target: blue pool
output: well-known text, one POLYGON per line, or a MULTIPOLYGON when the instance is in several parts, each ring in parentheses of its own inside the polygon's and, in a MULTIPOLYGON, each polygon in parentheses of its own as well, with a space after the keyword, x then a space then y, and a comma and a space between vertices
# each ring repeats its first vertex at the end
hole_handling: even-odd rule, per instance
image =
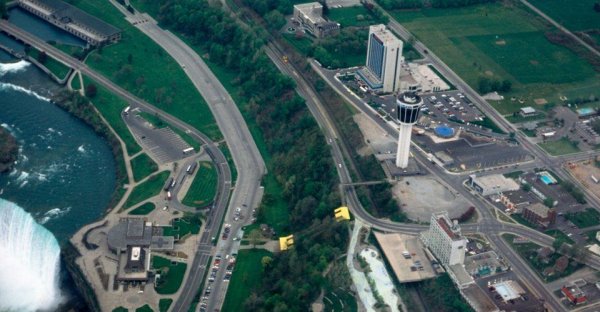
POLYGON ((595 113, 595 110, 593 108, 585 107, 587 108, 583 108, 577 109, 577 112, 579 116, 586 116, 591 115, 595 113))
POLYGON ((547 185, 555 184, 559 182, 548 172, 544 171, 539 173, 538 173, 542 182, 546 184, 547 185))
POLYGON ((552 184, 552 180, 547 176, 546 175, 542 175, 541 178, 541 179, 544 183, 548 185, 551 184, 552 184))

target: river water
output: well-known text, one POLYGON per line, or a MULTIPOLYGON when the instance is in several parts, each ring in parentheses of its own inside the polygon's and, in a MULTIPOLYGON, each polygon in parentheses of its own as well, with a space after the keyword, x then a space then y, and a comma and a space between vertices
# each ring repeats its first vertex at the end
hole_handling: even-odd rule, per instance
MULTIPOLYGON (((30 214, 35 222, 28 223, 48 229, 61 245, 82 226, 101 218, 106 209, 115 186, 115 163, 107 142, 99 136, 88 126, 51 102, 48 98, 60 88, 42 72, 33 65, 23 61, 18 61, 0 49, 0 126, 6 128, 15 136, 20 147, 18 160, 13 170, 0 176, 0 212, 21 209, 30 214)), ((72 300, 74 293, 67 273, 57 265, 58 276, 62 303, 72 300)), ((55 33, 61 35, 43 39, 54 40, 68 44, 79 44, 75 39, 65 40, 59 30, 40 23, 37 27, 47 27, 50 34, 55 33)), ((18 50, 23 48, 20 44, 1 34, 0 44, 18 50)), ((13 223, 4 223, 9 224, 8 228, 0 226, 0 241, 16 229, 13 223)), ((0 261, 11 261, 10 257, 15 254, 14 249, 9 253, 0 248, 0 261)), ((7 276, 0 276, 0 286, 14 284, 7 276)), ((16 311, 29 311, 29 308, 18 307, 16 311)), ((27 23, 27 16, 21 16, 21 23, 27 23)), ((20 216, 16 211, 7 215, 20 216)), ((0 311, 6 309, 0 301, 0 311)), ((30 307, 44 308, 33 303, 30 307)), ((25 233, 36 233, 39 231, 29 231, 25 233)), ((31 289, 24 289, 26 294, 31 289)))

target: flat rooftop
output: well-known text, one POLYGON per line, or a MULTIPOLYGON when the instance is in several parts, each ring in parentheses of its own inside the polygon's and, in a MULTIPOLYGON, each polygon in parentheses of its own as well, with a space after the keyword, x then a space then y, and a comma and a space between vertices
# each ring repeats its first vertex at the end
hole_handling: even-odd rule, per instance
POLYGON ((104 37, 108 37, 120 32, 121 30, 87 13, 65 2, 57 0, 20 0, 19 2, 24 3, 29 5, 33 4, 37 8, 43 7, 39 11, 45 14, 51 15, 65 24, 71 22, 81 25, 104 37))
POLYGON ((385 44, 388 44, 400 42, 402 41, 396 37, 391 31, 387 29, 385 25, 381 24, 377 24, 379 25, 371 25, 370 28, 370 33, 372 33, 380 40, 385 44))
POLYGON ((395 233, 391 233, 387 234, 374 231, 374 234, 398 281, 402 283, 419 281, 427 279, 434 278, 436 274, 429 258, 427 257, 422 243, 417 236, 395 233), (410 254, 409 260, 403 256, 405 251, 410 254), (414 262, 420 263, 422 269, 418 269, 414 262))
POLYGON ((479 176, 474 176, 474 182, 480 186, 485 189, 491 189, 500 188, 507 189, 516 190, 520 188, 519 184, 512 179, 504 177, 502 174, 491 174, 493 175, 479 176))

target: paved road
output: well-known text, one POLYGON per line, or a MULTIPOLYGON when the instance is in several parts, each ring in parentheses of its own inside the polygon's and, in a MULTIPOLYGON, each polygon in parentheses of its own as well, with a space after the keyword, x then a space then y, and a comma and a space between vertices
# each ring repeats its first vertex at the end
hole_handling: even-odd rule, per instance
MULTIPOLYGON (((266 167, 252 136, 237 106, 227 91, 196 52, 170 32, 160 28, 153 20, 142 23, 137 23, 136 27, 167 51, 181 66, 208 104, 220 130, 226 141, 237 169, 238 175, 228 208, 229 213, 237 207, 254 207, 260 202, 262 195, 261 180, 266 171, 266 167)), ((201 278, 195 278, 196 273, 205 271, 203 267, 191 267, 191 276, 184 285, 184 290, 189 290, 189 295, 184 292, 175 303, 172 311, 187 311, 193 297, 201 282, 201 278)), ((211 298, 220 298, 220 293, 222 278, 225 273, 225 266, 220 267, 209 301, 208 310, 212 311, 212 306, 218 304, 211 298)), ((239 247, 231 238, 224 240, 219 239, 216 249, 216 253, 229 254, 236 252, 239 247)), ((243 224, 238 222, 232 222, 231 231, 236 234, 243 224)), ((229 214, 226 221, 232 220, 229 214)), ((220 235, 211 235, 216 238, 220 235)), ((220 223, 221 219, 214 221, 220 223)))

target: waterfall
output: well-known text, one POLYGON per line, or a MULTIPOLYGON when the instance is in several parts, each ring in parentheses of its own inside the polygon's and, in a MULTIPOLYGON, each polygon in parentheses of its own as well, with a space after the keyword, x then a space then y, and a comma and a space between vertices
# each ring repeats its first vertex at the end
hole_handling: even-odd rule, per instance
POLYGON ((35 222, 31 215, 15 204, 0 198, 0 311, 17 311, 22 312, 45 311, 52 311, 60 301, 60 293, 58 285, 59 262, 60 248, 53 234, 35 222))

